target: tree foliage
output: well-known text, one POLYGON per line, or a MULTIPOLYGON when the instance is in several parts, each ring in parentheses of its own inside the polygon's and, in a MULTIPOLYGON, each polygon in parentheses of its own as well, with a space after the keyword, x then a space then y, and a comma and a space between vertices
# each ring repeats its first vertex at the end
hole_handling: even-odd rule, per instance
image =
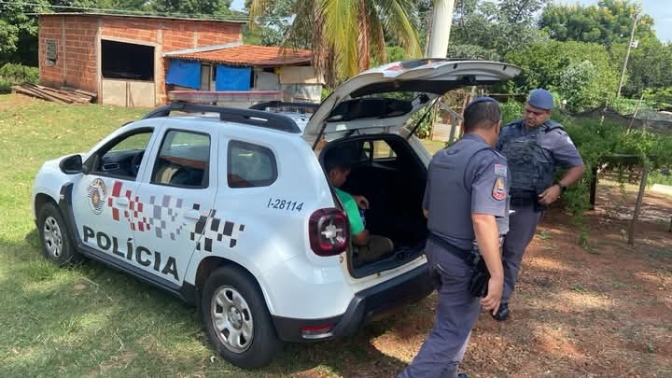
POLYGON ((629 0, 600 0, 597 5, 584 6, 580 5, 550 5, 543 11, 539 25, 541 29, 547 32, 552 39, 559 41, 574 41, 603 44, 607 46, 614 44, 621 44, 629 42, 634 19, 639 14, 635 35, 635 39, 643 43, 649 43, 657 41, 656 37, 652 29, 654 22, 650 16, 642 13, 641 3, 636 3, 629 0))
POLYGON ((611 57, 612 65, 620 75, 634 26, 634 40, 624 74, 624 85, 621 92, 624 97, 638 98, 645 92, 645 98, 660 107, 665 107, 668 103, 665 94, 672 85, 672 46, 663 44, 657 39, 653 30, 654 22, 651 16, 643 13, 641 4, 630 0, 600 0, 597 5, 586 6, 578 5, 549 5, 543 12, 538 26, 554 40, 564 42, 573 41, 602 44, 611 57))
MULTIPOLYGON (((667 89, 672 89, 672 45, 664 45, 657 42, 643 45, 636 49, 632 49, 628 63, 626 74, 626 81, 622 92, 624 96, 638 98, 642 92, 663 92, 667 89)), ((623 60, 617 58, 619 62, 623 60)))
POLYGON ((536 88, 545 88, 558 92, 562 99, 567 100, 570 109, 576 111, 598 106, 607 99, 615 95, 618 82, 618 72, 604 46, 595 43, 569 42, 552 41, 548 43, 531 44, 520 50, 507 54, 507 60, 523 68, 523 72, 514 81, 516 93, 525 93, 536 88))
POLYGON ((148 4, 148 9, 161 13, 176 13, 195 16, 202 15, 226 15, 231 13, 230 8, 232 0, 210 0, 206 1, 198 0, 151 0, 148 4))
POLYGON ((549 0, 502 0, 497 3, 483 0, 458 0, 455 6, 453 26, 451 32, 451 44, 478 46, 482 49, 492 51, 486 55, 493 57, 504 56, 509 52, 517 50, 530 43, 546 41, 545 35, 536 28, 535 13, 542 9, 549 0))
MULTIPOLYGON (((255 27, 250 28, 249 24, 244 27, 243 35, 245 43, 258 45, 271 46, 275 46, 282 45, 285 40, 285 37, 294 17, 292 10, 296 0, 278 0, 270 4, 259 17, 254 20, 255 27)), ((309 48, 308 44, 309 40, 307 33, 303 33, 305 34, 295 40, 293 47, 302 48, 309 48)), ((245 0, 245 14, 249 17, 249 10, 253 0, 245 0)))
MULTIPOLYGON (((312 51, 313 65, 325 75, 327 82, 335 84, 370 67, 371 57, 386 62, 386 33, 393 36, 406 51, 408 57, 419 57, 421 53, 417 30, 410 13, 416 8, 413 0, 372 0, 350 1, 326 0, 296 0, 292 12, 296 17, 289 30, 284 45, 291 46, 301 42, 308 34, 312 51)), ((250 7, 250 16, 251 20, 263 15, 269 4, 269 0, 252 0, 250 7)))

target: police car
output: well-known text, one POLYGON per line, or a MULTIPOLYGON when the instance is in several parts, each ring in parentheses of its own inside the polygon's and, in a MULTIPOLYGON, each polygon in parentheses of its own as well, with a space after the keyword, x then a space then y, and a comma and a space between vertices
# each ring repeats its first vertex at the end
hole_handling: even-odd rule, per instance
POLYGON ((449 90, 468 85, 491 84, 514 77, 520 69, 501 62, 424 59, 391 63, 365 71, 342 84, 322 103, 302 128, 284 114, 255 109, 238 109, 179 103, 156 108, 143 118, 121 126, 86 152, 65 156, 44 163, 34 181, 32 204, 44 256, 60 266, 85 257, 95 259, 169 292, 198 307, 212 346, 229 362, 244 369, 265 366, 286 342, 325 340, 354 333, 366 323, 407 304, 421 300, 432 292, 423 251, 427 225, 421 207, 430 155, 413 133, 436 99, 449 90), (354 167, 342 190, 367 197, 371 207, 365 212, 366 229, 394 240, 395 251, 374 262, 360 262, 351 251, 348 219, 323 170, 325 152, 343 147, 352 153, 354 167))

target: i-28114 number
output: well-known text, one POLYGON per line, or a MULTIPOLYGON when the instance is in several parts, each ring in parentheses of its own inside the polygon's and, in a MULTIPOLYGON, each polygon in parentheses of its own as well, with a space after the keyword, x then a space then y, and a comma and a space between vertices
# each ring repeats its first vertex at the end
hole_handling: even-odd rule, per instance
POLYGON ((292 201, 288 200, 284 200, 269 198, 267 206, 269 208, 291 211, 301 211, 303 206, 303 202, 292 201))

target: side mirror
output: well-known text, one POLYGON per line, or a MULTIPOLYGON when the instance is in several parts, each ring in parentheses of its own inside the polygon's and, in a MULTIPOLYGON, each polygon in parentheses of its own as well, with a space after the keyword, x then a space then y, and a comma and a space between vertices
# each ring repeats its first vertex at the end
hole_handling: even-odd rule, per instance
POLYGON ((79 154, 73 155, 63 159, 59 165, 61 171, 66 174, 75 174, 83 172, 83 165, 81 156, 79 154))

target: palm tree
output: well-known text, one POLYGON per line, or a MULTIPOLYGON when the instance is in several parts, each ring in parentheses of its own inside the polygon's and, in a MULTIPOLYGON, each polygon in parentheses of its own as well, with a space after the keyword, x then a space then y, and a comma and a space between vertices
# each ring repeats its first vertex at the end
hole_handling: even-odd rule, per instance
MULTIPOLYGON (((405 50, 408 58, 422 56, 417 29, 411 18, 416 7, 414 0, 295 0, 292 13, 296 16, 283 45, 284 47, 296 46, 297 41, 306 41, 311 47, 314 66, 318 72, 323 73, 328 84, 335 84, 369 68, 371 56, 375 57, 382 62, 386 62, 386 34, 397 41, 405 50)), ((266 10, 276 0, 250 0, 250 26, 254 28, 254 20, 258 17, 263 17, 266 10)))

